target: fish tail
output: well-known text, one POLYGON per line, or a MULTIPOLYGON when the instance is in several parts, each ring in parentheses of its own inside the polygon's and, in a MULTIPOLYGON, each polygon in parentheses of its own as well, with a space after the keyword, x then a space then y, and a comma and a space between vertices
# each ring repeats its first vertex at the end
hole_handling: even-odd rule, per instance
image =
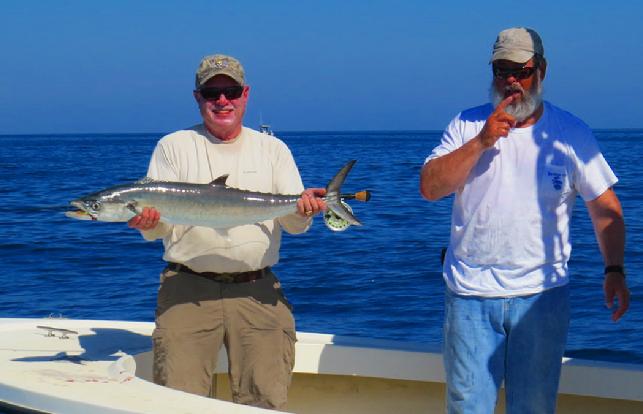
POLYGON ((341 202, 341 198, 340 193, 341 187, 354 164, 357 160, 351 160, 339 170, 339 171, 330 181, 326 187, 326 193, 325 200, 328 208, 338 216, 353 225, 363 225, 341 202))

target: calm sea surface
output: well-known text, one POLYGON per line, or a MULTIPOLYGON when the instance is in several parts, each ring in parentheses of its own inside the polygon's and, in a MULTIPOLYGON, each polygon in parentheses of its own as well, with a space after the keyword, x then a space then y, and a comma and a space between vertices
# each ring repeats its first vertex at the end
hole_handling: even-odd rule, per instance
MULTIPOLYGON (((322 187, 350 159, 358 160, 343 188, 348 191, 371 189, 374 198, 368 203, 351 202, 356 215, 365 225, 342 233, 331 233, 318 218, 309 232, 299 236, 284 235, 281 261, 275 268, 295 309, 298 330, 440 344, 444 284, 441 277, 440 250, 448 241, 451 198, 434 203, 425 202, 418 193, 418 173, 426 155, 439 140, 439 132, 330 132, 277 134, 291 147, 306 186, 322 187)), ((153 321, 159 271, 163 268, 161 242, 145 242, 138 233, 119 223, 84 222, 66 218, 63 213, 69 200, 88 192, 144 177, 151 152, 162 134, 134 134, 96 135, 64 135, 0 136, 0 259, 3 271, 0 275, 0 317, 45 317, 53 313, 73 318, 153 321)), ((596 130, 601 147, 620 180, 616 188, 624 208, 627 227, 626 263, 632 296, 631 310, 620 323, 612 323, 602 297, 602 262, 585 208, 579 198, 572 226, 573 251, 571 264, 573 313, 567 354, 577 357, 643 363, 643 283, 640 276, 643 266, 643 191, 643 152, 638 147, 643 141, 643 130, 596 130)))

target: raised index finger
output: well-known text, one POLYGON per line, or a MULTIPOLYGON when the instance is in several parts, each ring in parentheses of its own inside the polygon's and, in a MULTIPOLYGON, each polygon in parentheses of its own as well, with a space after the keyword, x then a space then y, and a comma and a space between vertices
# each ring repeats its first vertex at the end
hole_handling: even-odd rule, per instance
POLYGON ((498 113, 500 112, 504 112, 505 108, 512 103, 515 98, 515 97, 514 93, 501 101, 496 108, 494 112, 498 113))

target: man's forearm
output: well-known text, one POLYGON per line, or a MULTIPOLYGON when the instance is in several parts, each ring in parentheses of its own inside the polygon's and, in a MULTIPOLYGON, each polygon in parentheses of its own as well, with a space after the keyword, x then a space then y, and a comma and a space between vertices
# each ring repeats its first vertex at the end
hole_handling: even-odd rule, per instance
POLYGON ((625 235, 625 228, 621 205, 613 190, 609 189, 596 199, 586 203, 590 216, 592 220, 597 240, 606 266, 613 265, 623 265, 624 259, 625 235))
POLYGON ((594 224, 595 230, 600 249, 604 260, 605 266, 616 265, 624 265, 625 228, 622 216, 615 216, 610 219, 603 219, 594 224))
POLYGON ((472 169, 478 161, 481 155, 487 149, 482 144, 479 137, 475 137, 458 149, 450 153, 430 161, 424 165, 421 171, 420 182, 420 192, 428 200, 437 200, 454 192, 459 188, 463 186, 472 169))

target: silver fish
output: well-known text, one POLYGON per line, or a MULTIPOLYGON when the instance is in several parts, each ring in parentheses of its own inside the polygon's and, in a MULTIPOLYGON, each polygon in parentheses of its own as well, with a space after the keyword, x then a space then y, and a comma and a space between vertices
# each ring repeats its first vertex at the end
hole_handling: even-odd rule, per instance
MULTIPOLYGON (((296 205, 301 196, 299 194, 285 195, 248 191, 226 186, 228 175, 224 175, 207 184, 196 184, 162 181, 157 181, 147 178, 131 184, 114 186, 69 202, 79 210, 66 212, 67 217, 84 220, 93 220, 111 222, 125 222, 141 212, 144 207, 152 207, 160 212, 161 221, 172 224, 194 225, 221 229, 261 222, 297 212, 296 205)), ((340 188, 356 160, 352 160, 343 167, 327 185, 325 200, 329 209, 338 216, 352 225, 362 225, 343 204, 340 188)), ((347 198, 356 198, 350 194, 347 198)))

